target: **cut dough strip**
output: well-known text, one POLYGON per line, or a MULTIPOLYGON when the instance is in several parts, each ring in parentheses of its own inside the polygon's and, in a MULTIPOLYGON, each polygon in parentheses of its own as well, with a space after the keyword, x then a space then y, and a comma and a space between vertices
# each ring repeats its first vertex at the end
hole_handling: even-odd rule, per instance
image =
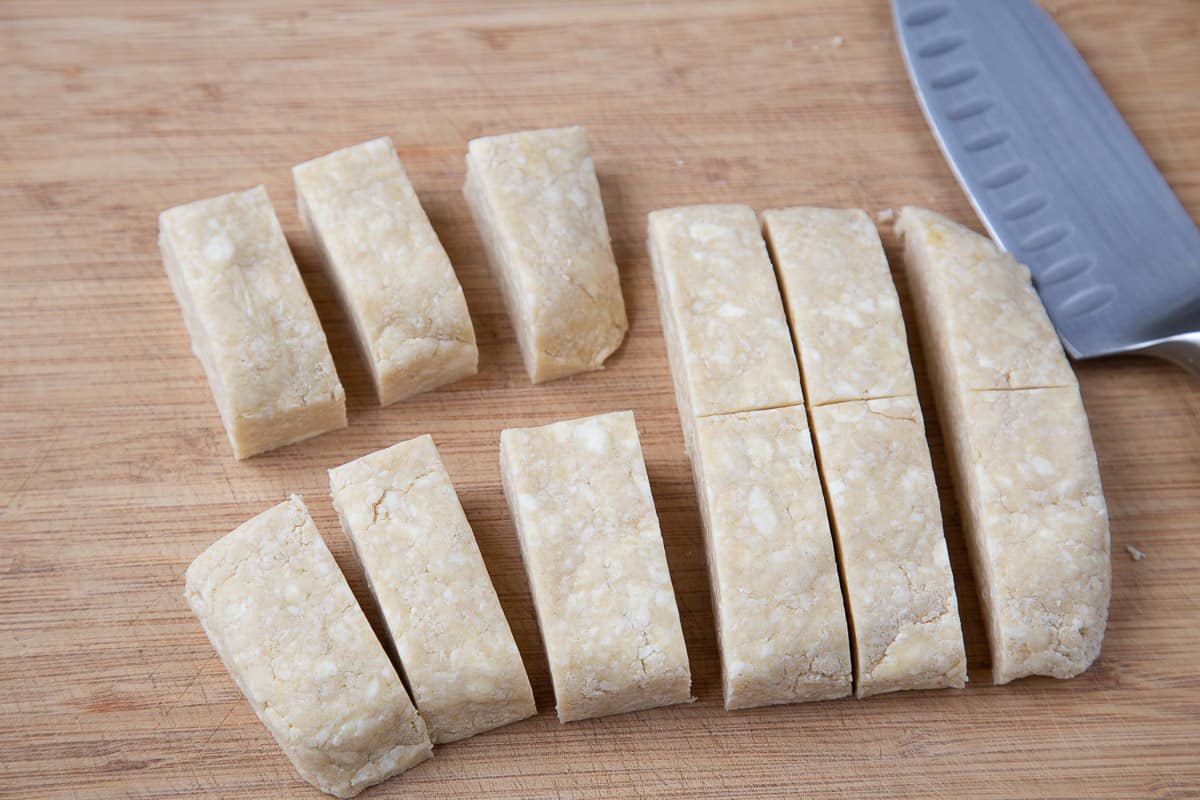
POLYGON ((965 686, 965 651, 937 493, 896 290, 874 224, 864 211, 797 207, 763 212, 765 228, 783 290, 810 408, 822 476, 827 493, 855 647, 855 693, 860 698, 888 691, 965 686))
POLYGON ((354 328, 381 404, 386 405, 477 373, 478 355, 474 332, 463 293, 450 262, 426 216, 389 139, 383 138, 348 147, 292 168, 300 218, 317 244, 354 328))
POLYGON ((845 401, 810 410, 838 548, 855 649, 855 693, 860 698, 889 691, 964 687, 967 676, 964 643, 937 492, 919 404, 914 397, 845 401))
POLYGON ((559 720, 564 722, 690 701, 690 669, 656 513, 632 411, 559 422, 538 428, 508 429, 501 433, 500 458, 505 493, 513 515, 554 684, 559 720))
POLYGON ((469 524, 431 437, 426 435, 371 454, 329 471, 332 501, 384 617, 414 699, 435 744, 451 742, 531 716, 537 713, 528 677, 469 524))
POLYGON ((851 665, 845 612, 830 532, 803 406, 705 417, 697 420, 693 468, 702 514, 722 665, 725 707, 730 710, 771 704, 839 698, 850 694, 851 665))
POLYGON ((191 336, 193 351, 202 363, 236 458, 241 459, 346 426, 345 398, 323 332, 264 187, 259 186, 247 191, 201 200, 165 211, 159 217, 159 243, 165 268, 191 336))
POLYGON ((467 175, 463 190, 514 327, 527 373, 534 385, 600 367, 625 338, 627 320, 597 179, 585 128, 571 127, 508 134, 471 140, 466 158, 467 175))
POLYGON ((782 292, 802 373, 807 404, 812 407, 840 401, 917 396, 899 300, 876 228, 863 210, 797 207, 763 211, 762 220, 782 292))
POLYGON ((432 747, 424 724, 299 497, 293 497, 250 520, 212 545, 191 564, 186 573, 186 597, 224 664, 254 710, 302 777, 323 792, 346 798, 430 758, 432 747))
POLYGON ((649 214, 648 244, 679 410, 701 508, 721 653, 725 705, 729 709, 845 696, 850 690, 850 659, 846 619, 831 536, 803 404, 803 390, 778 287, 754 211, 741 204, 662 209, 649 214))
POLYGON ((803 393, 783 307, 768 254, 753 210, 743 204, 677 207, 651 212, 648 219, 648 245, 678 406, 689 453, 692 447, 692 420, 705 416, 803 404, 803 393))
POLYGON ((1029 271, 983 237, 932 212, 916 208, 904 208, 896 226, 904 236, 908 277, 937 391, 939 411, 951 461, 991 645, 994 682, 1000 684, 1033 674, 1069 679, 1087 669, 1100 652, 1111 593, 1110 536, 1097 461, 1076 379, 1030 280, 1029 271))

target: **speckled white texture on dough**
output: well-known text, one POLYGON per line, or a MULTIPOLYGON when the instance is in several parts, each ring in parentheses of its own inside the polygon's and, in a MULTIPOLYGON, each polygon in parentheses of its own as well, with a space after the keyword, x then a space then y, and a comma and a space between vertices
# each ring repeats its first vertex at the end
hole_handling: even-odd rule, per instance
POLYGON ((186 571, 186 597, 223 662, 254 710, 302 777, 322 791, 346 798, 430 758, 432 748, 425 726, 299 497, 293 497, 241 525, 200 554, 186 571))
POLYGON ((708 205, 656 210, 648 216, 648 245, 680 415, 689 450, 692 445, 692 420, 697 417, 803 403, 803 392, 780 293, 755 214, 749 207, 738 205, 708 205))
POLYGON ((475 335, 463 293, 451 264, 412 187, 389 138, 382 138, 355 145, 292 167, 300 218, 321 249, 326 269, 331 273, 369 366, 380 402, 386 405, 476 373, 478 358, 475 335))
POLYGON ((967 666, 954 586, 922 416, 915 396, 836 403, 812 409, 812 422, 830 502, 855 644, 855 692, 859 698, 890 691, 965 686, 967 666))
POLYGON ((305 439, 346 425, 345 398, 320 324, 264 187, 202 200, 165 211, 159 217, 159 244, 165 268, 191 337, 193 351, 202 363, 234 453, 240 459, 305 439))
POLYGON ((618 348, 628 327, 621 289, 586 129, 576 126, 471 139, 466 158, 467 175, 463 190, 517 336, 527 373, 535 384, 602 367, 605 360, 618 348))
POLYGON ((992 650, 993 679, 998 684, 1034 674, 1068 678, 1085 671, 1097 657, 1104 634, 1111 591, 1110 535, 1096 457, 1076 379, 1030 280, 1028 270, 998 250, 991 241, 926 209, 903 208, 896 227, 904 235, 907 270, 935 389, 992 650))
POLYGON ((876 228, 867 214, 860 209, 793 208, 763 211, 762 217, 781 286, 802 371, 806 398, 811 407, 833 402, 897 396, 915 396, 916 390, 899 300, 876 228))
POLYGON ((913 299, 932 335, 924 337, 935 367, 939 364, 963 391, 1078 385, 1053 327, 1033 287, 1028 269, 1000 250, 988 239, 929 210, 907 207, 901 210, 896 225, 904 235, 907 271, 913 299))
POLYGON ((708 417, 697 420, 693 464, 703 521, 722 665, 724 700, 727 709, 843 697, 851 692, 851 665, 846 618, 831 535, 803 406, 708 417))
POLYGON ((411 690, 435 744, 454 741, 531 716, 537 712, 528 677, 469 524, 431 437, 426 435, 368 455, 329 471, 332 500, 385 620, 411 690))
POLYGON ((523 429, 505 429, 501 435, 501 469, 505 492, 516 526, 554 684, 559 718, 563 722, 690 701, 690 672, 679 616, 633 414, 626 411, 523 429))

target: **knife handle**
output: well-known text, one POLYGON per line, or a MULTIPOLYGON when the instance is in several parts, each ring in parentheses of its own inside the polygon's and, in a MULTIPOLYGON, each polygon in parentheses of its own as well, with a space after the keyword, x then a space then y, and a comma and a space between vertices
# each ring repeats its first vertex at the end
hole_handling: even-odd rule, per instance
POLYGON ((1123 352, 1132 354, 1152 356, 1167 360, 1189 371, 1195 376, 1200 377, 1200 331, 1194 331, 1141 343, 1123 352))

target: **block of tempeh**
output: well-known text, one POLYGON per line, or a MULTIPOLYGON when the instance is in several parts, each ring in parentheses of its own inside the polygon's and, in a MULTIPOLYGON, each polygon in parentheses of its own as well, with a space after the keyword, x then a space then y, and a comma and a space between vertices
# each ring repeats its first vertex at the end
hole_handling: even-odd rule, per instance
POLYGON ((914 381, 898 297, 875 226, 864 211, 799 207, 763 212, 764 226, 783 288, 805 387, 834 532, 855 647, 855 693, 860 698, 887 691, 964 686, 966 662, 954 585, 943 532, 940 506, 914 381))
POLYGON ((303 779, 326 793, 348 798, 431 757, 431 745, 426 728, 299 497, 293 497, 241 525, 200 554, 186 571, 186 597, 224 664, 254 710, 303 779))
POLYGON ((692 447, 692 419, 710 415, 785 406, 804 402, 800 377, 775 276, 753 210, 743 205, 709 205, 661 209, 648 214, 648 246, 678 406, 688 449, 692 447))
POLYGON ((983 237, 926 209, 904 208, 896 225, 904 237, 908 278, 935 387, 991 645, 993 677, 998 685, 1033 674, 1069 678, 1087 669, 1100 652, 1111 593, 1110 536, 1097 461, 1076 379, 1031 282, 1028 270, 983 237))
POLYGON ((705 417, 697 420, 693 467, 702 516, 720 650, 726 709, 842 697, 851 692, 851 664, 846 619, 831 536, 803 406, 705 417))
POLYGON ((517 336, 526 371, 534 385, 600 367, 621 343, 628 326, 600 192, 586 131, 581 126, 523 132, 475 139, 469 142, 464 193, 517 336))
POLYGON ((159 217, 159 244, 166 271, 191 337, 193 351, 202 364, 236 458, 241 459, 346 426, 345 399, 322 329, 264 187, 207 199, 166 210, 159 217))
POLYGON ((354 329, 381 404, 386 405, 477 373, 478 355, 474 332, 463 292, 450 262, 415 193, 389 138, 382 138, 348 147, 292 168, 300 218, 320 248, 323 259, 354 329))
POLYGON ((435 744, 454 741, 531 716, 537 712, 526 671, 469 524, 431 436, 425 435, 365 456, 329 471, 332 501, 386 623, 414 699, 435 744))
POLYGON ((544 427, 503 430, 500 447, 501 470, 506 497, 512 512, 549 663, 560 721, 564 722, 690 701, 690 670, 661 535, 632 411, 558 422, 544 427))

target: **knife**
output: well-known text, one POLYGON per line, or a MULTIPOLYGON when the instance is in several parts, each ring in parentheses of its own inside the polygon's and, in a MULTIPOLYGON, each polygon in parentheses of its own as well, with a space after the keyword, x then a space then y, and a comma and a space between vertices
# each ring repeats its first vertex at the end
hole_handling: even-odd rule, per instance
POLYGON ((994 241, 1030 268, 1037 290, 1069 354, 1078 360, 1123 352, 1167 358, 1200 376, 1200 232, 1074 47, 1050 17, 1031 0, 892 0, 895 23, 907 69, 924 113, 947 160, 994 241))

